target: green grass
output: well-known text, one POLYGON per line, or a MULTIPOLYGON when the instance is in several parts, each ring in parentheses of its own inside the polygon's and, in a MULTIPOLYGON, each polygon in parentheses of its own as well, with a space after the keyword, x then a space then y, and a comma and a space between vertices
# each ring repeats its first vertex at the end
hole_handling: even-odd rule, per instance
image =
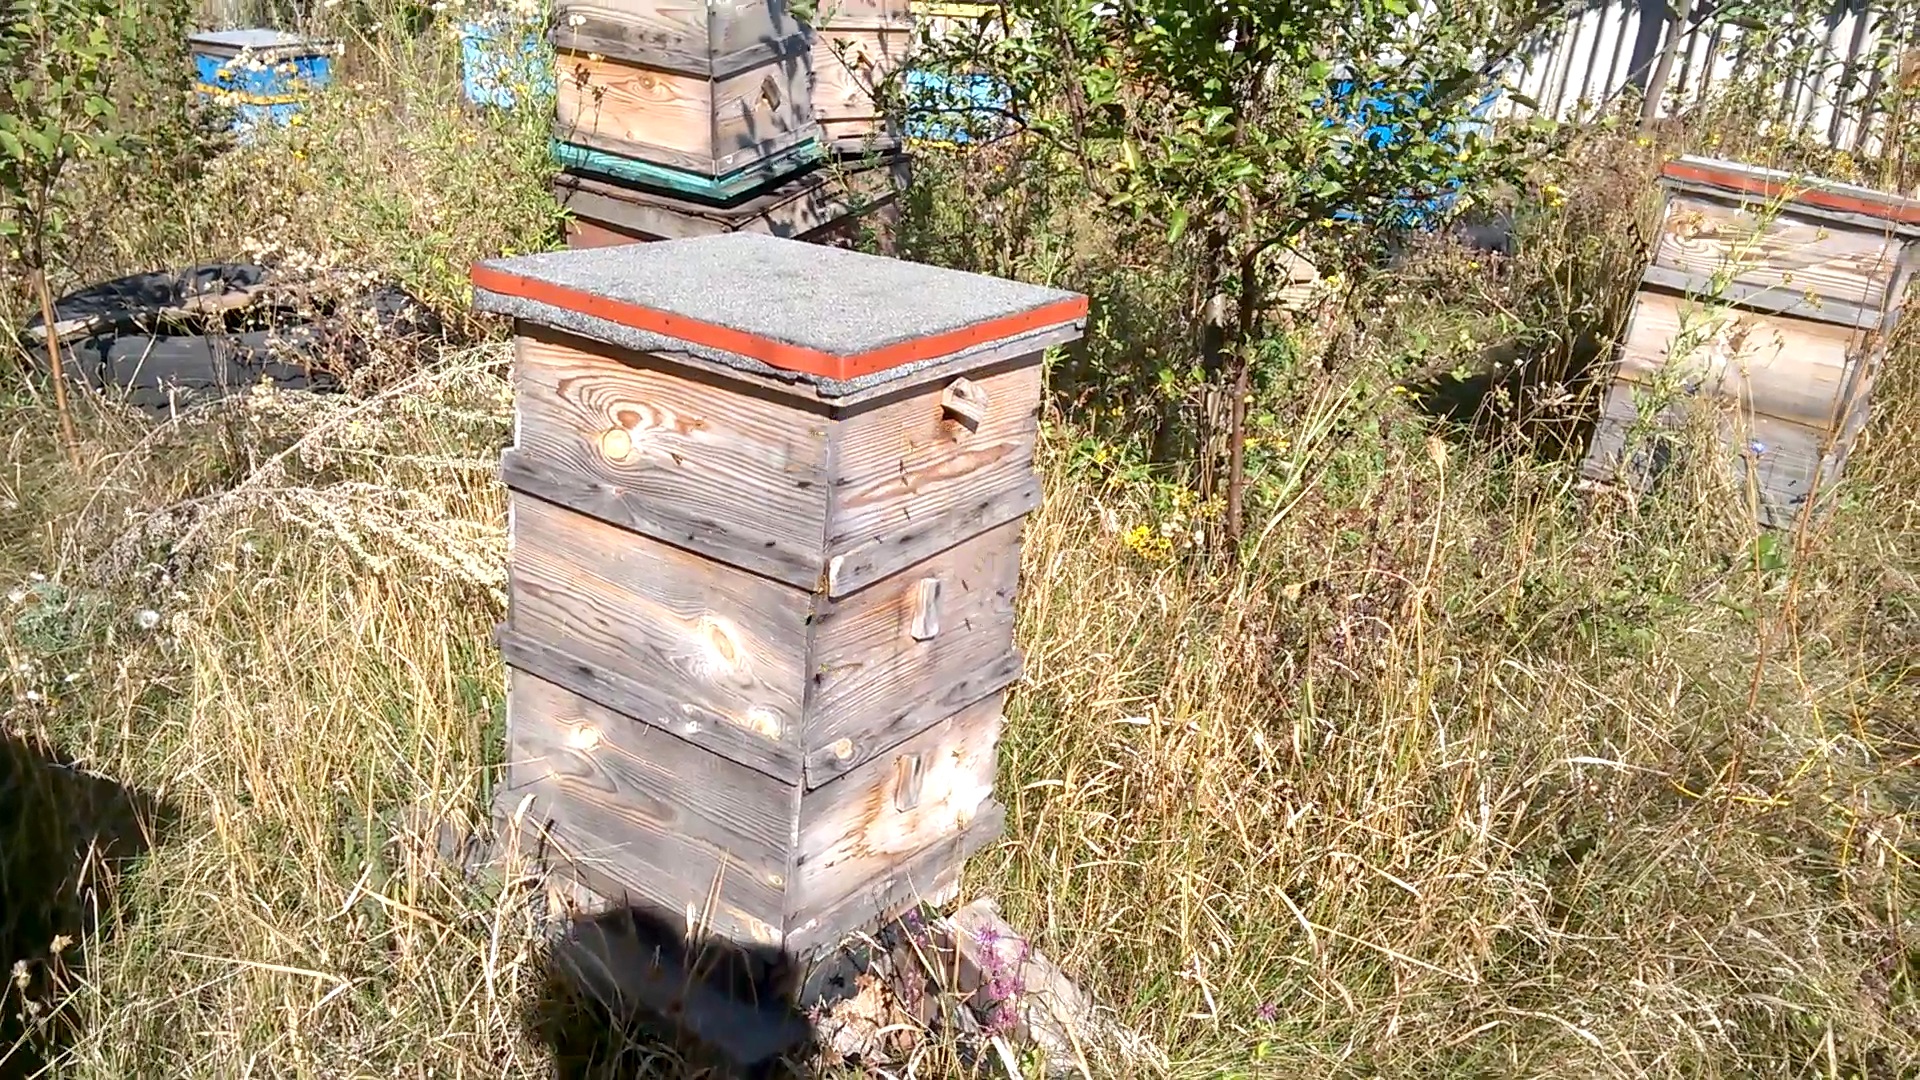
MULTIPOLYGON (((1450 1076, 1899 1077, 1920 1071, 1920 781, 1920 351, 1901 341, 1833 520, 1762 545, 1724 476, 1694 471, 1639 504, 1576 490, 1573 467, 1528 440, 1579 419, 1579 403, 1533 409, 1528 426, 1476 433, 1434 419, 1392 385, 1476 355, 1493 338, 1576 369, 1582 339, 1606 334, 1639 267, 1628 223, 1642 218, 1654 148, 1620 140, 1586 149, 1613 169, 1566 163, 1567 207, 1533 212, 1503 269, 1443 250, 1366 286, 1331 366, 1306 342, 1265 397, 1254 554, 1233 571, 1180 561, 1144 538, 1210 526, 1112 433, 1138 417, 1053 416, 1042 449, 1048 496, 1028 529, 1019 628, 1029 674, 1013 695, 1001 764, 1008 835, 971 865, 966 895, 987 894, 1159 1048, 1174 1076, 1450 1076)), ((476 820, 498 748, 501 669, 486 637, 502 613, 506 522, 494 468, 511 423, 502 345, 483 342, 332 399, 263 394, 157 430, 83 399, 79 470, 62 453, 50 406, 21 386, 0 407, 0 588, 0 708, 10 753, 1 818, 8 960, 24 964, 6 1013, 60 1077, 682 1075, 670 1054, 644 1043, 574 1046, 593 1016, 548 1004, 526 883, 471 884, 439 864, 408 824, 419 814, 476 820), (124 859, 88 858, 91 837, 116 832, 124 859)), ((440 52, 328 101, 285 147, 240 152, 193 183, 171 224, 120 206, 102 210, 119 246, 68 276, 135 269, 257 245, 392 277, 458 315, 467 260, 552 238, 537 123, 458 110, 440 52)), ((1148 259, 1099 240, 1073 208, 986 157, 923 166, 909 238, 916 255, 1123 292, 1132 304, 1170 303, 1148 259)), ((1145 342, 1146 306, 1095 334, 1107 358, 1145 342)), ((937 1047, 917 1075, 959 1071, 937 1047)))

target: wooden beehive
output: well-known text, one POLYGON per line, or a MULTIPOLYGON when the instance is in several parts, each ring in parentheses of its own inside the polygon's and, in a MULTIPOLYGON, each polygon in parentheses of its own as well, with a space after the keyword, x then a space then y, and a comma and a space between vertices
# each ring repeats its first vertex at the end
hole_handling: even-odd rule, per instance
POLYGON ((854 151, 898 146, 900 131, 886 111, 890 96, 897 96, 896 77, 906 65, 913 39, 913 17, 906 0, 819 0, 813 23, 811 95, 815 117, 828 144, 854 151))
POLYGON ((1083 332, 1085 297, 747 232, 547 254, 484 263, 473 271, 479 307, 516 317, 516 438, 502 465, 511 496, 510 608, 498 638, 510 670, 507 779, 498 797, 592 890, 743 947, 800 957, 954 883, 964 857, 997 834, 1002 816, 992 789, 1003 694, 1022 666, 1012 635, 1022 521, 1040 499, 1032 458, 1041 392, 1041 351, 1083 332))
POLYGON ((747 231, 820 242, 851 229, 862 220, 884 221, 897 209, 896 197, 909 181, 909 161, 902 155, 881 159, 818 163, 728 206, 653 192, 587 173, 562 173, 555 181, 556 198, 571 212, 567 234, 569 247, 591 247, 747 231))
POLYGON ((1838 481, 1847 455, 1869 415, 1873 384, 1912 273, 1920 231, 1920 203, 1851 185, 1807 180, 1735 163, 1687 157, 1669 163, 1663 173, 1666 201, 1651 261, 1634 301, 1616 376, 1608 389, 1583 472, 1591 480, 1625 479, 1641 489, 1653 484, 1665 455, 1659 446, 1630 445, 1628 435, 1638 425, 1658 431, 1681 424, 1690 404, 1705 404, 1715 413, 1724 447, 1762 525, 1787 526, 1838 481))
POLYGON ((729 198, 802 165, 819 153, 811 97, 809 30, 790 16, 782 0, 743 0, 727 4, 681 0, 607 0, 611 6, 566 5, 557 9, 552 38, 556 50, 555 153, 568 167, 588 164, 627 179, 697 196, 729 198))

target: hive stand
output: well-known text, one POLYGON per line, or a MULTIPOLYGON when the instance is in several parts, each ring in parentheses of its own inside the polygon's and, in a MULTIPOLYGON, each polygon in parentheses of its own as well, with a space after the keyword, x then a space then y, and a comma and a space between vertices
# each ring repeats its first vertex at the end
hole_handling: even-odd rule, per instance
POLYGON ((507 771, 496 806, 590 893, 790 974, 849 934, 955 886, 964 858, 999 834, 1003 812, 992 796, 1003 694, 1022 669, 1012 635, 1022 522, 1041 497, 1033 462, 1045 351, 1084 332, 1085 296, 750 233, 518 257, 474 267, 477 306, 516 319, 516 436, 501 469, 510 493, 510 607, 497 636, 509 669, 507 771))
POLYGON ((810 94, 808 29, 789 14, 783 0, 746 0, 724 4, 709 0, 607 0, 606 5, 559 4, 551 37, 556 50, 554 156, 564 168, 585 169, 697 198, 728 200, 806 164, 821 154, 810 94))
POLYGON ((823 161, 732 203, 720 204, 655 192, 587 172, 563 172, 555 180, 555 197, 570 213, 567 238, 569 248, 594 247, 746 231, 822 243, 852 238, 862 220, 873 223, 884 235, 899 213, 898 194, 910 181, 910 165, 906 156, 897 154, 882 159, 823 161))
POLYGON ((1830 505, 1816 494, 1831 489, 1870 413, 1873 383, 1920 251, 1920 203, 1853 185, 1799 179, 1785 173, 1711 159, 1684 157, 1668 164, 1662 178, 1666 201, 1652 259, 1634 303, 1616 375, 1608 388, 1582 474, 1593 481, 1622 480, 1643 491, 1657 481, 1661 458, 1655 449, 1628 444, 1643 407, 1657 410, 1649 422, 1655 432, 1681 424, 1689 399, 1714 407, 1724 448, 1762 526, 1790 526, 1813 500, 1816 515, 1830 505))

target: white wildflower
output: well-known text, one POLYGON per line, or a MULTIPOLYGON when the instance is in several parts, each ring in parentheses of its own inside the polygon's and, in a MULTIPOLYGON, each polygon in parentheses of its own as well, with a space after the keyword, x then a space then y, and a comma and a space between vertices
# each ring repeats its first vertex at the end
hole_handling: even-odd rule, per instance
POLYGON ((151 630, 157 627, 161 620, 159 613, 151 609, 143 609, 136 613, 135 620, 137 625, 143 630, 151 630))

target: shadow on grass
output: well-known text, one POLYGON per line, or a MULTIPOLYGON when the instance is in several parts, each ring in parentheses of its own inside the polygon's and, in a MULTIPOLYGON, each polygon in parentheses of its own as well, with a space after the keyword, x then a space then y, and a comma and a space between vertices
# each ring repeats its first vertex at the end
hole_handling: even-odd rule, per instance
POLYGON ((0 731, 0 969, 7 981, 0 990, 0 1079, 43 1075, 77 1034, 84 1018, 64 1003, 81 964, 80 945, 88 936, 111 926, 112 889, 121 866, 145 852, 168 827, 174 813, 156 799, 84 770, 36 740, 0 731))
POLYGON ((557 1080, 627 1080, 631 1078, 726 1077, 789 1080, 811 1075, 806 1066, 815 1041, 811 1022, 794 1003, 796 984, 776 950, 749 949, 717 940, 686 946, 679 921, 635 906, 572 920, 549 949, 542 992, 527 1020, 534 1035, 553 1050, 557 1080))
POLYGON ((1583 456, 1598 417, 1598 403, 1605 388, 1598 380, 1605 372, 1612 345, 1604 336, 1588 331, 1569 341, 1558 341, 1530 350, 1513 341, 1486 348, 1468 364, 1462 378, 1446 371, 1409 381, 1406 386, 1423 412, 1468 439, 1499 442, 1517 437, 1528 445, 1533 455, 1546 460, 1572 460, 1583 456))

